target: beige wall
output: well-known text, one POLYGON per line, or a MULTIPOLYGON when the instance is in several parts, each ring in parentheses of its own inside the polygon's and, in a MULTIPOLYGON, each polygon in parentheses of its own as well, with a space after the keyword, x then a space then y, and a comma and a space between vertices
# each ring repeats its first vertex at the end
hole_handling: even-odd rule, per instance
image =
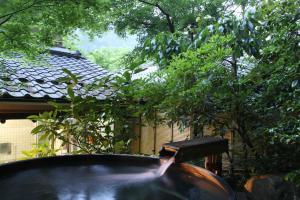
POLYGON ((141 152, 138 153, 141 153, 150 155, 154 154, 154 131, 155 131, 154 127, 150 126, 143 126, 141 129, 141 139, 140 143, 141 147, 140 148, 141 152))
MULTIPOLYGON (((8 143, 11 144, 11 151, 8 155, 8 153, 1 153, 1 150, 0 153, 0 163, 12 162, 13 161, 20 160, 25 158, 25 155, 21 152, 25 151, 29 151, 32 150, 34 146, 32 145, 37 144, 37 136, 31 134, 32 129, 34 129, 37 125, 37 123, 35 123, 30 120, 24 120, 7 120, 4 124, 0 124, 0 145, 4 143, 8 143)), ((67 152, 66 148, 61 147, 62 145, 62 141, 56 139, 55 144, 55 149, 59 149, 59 151, 57 151, 57 155, 67 154, 67 152)), ((71 149, 72 151, 72 146, 71 149)))
POLYGON ((173 129, 174 131, 174 136, 173 140, 174 142, 186 140, 190 139, 191 133, 191 132, 190 128, 186 128, 185 130, 181 131, 180 131, 178 126, 174 125, 173 129))
POLYGON ((145 124, 140 128, 136 128, 136 133, 139 137, 140 135, 140 140, 138 139, 135 141, 132 147, 133 152, 136 153, 144 154, 149 155, 158 155, 162 147, 162 145, 166 143, 179 141, 186 140, 190 138, 190 129, 188 128, 182 131, 180 131, 178 126, 175 125, 171 126, 166 125, 162 124, 156 126, 147 124, 145 126, 145 124), (137 131, 140 130, 141 132, 137 131))
POLYGON ((4 143, 10 143, 11 145, 11 150, 10 154, 4 153, 0 153, 0 163, 8 162, 18 160, 24 158, 22 151, 27 151, 32 149, 32 145, 36 143, 36 136, 35 136, 31 134, 31 130, 36 126, 36 124, 29 120, 7 120, 4 124, 0 124, 0 145, 4 143))

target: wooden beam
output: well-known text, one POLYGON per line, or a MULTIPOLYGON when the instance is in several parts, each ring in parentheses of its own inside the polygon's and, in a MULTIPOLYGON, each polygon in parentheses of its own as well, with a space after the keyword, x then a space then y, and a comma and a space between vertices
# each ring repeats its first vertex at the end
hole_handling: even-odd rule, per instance
POLYGON ((50 111, 54 109, 52 106, 47 103, 27 102, 0 102, 0 119, 23 119, 30 115, 35 114, 41 113, 46 111, 50 111))

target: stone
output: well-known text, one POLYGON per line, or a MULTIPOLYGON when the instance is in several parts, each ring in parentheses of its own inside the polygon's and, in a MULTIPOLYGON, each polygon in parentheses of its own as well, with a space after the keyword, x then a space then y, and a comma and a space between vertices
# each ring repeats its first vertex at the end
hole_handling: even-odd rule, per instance
POLYGON ((254 200, 295 200, 299 198, 295 197, 295 193, 294 189, 292 185, 284 181, 282 177, 277 175, 263 175, 259 176, 255 176, 249 179, 244 186, 244 187, 248 194, 249 199, 254 200))

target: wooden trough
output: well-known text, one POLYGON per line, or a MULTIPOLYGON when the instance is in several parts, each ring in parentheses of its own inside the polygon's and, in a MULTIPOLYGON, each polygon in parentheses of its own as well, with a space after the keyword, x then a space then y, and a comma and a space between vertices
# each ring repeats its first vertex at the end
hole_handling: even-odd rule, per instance
POLYGON ((177 142, 169 143, 164 144, 160 152, 160 158, 175 156, 174 162, 178 164, 179 163, 188 161, 203 157, 206 157, 205 162, 205 168, 217 174, 221 174, 222 168, 222 158, 221 154, 228 151, 228 140, 226 139, 215 137, 205 137, 191 140, 177 142))

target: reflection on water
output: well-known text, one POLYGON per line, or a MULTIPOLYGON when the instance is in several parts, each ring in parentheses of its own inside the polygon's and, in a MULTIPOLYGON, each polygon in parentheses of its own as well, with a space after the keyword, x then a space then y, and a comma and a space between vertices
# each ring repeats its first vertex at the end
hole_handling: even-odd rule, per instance
MULTIPOLYGON (((94 165, 88 165, 86 166, 70 166, 50 168, 34 169, 29 170, 5 177, 0 177, 0 199, 3 200, 64 200, 154 200, 185 200, 187 199, 192 200, 196 199, 201 200, 223 199, 220 191, 208 182, 186 174, 178 170, 172 169, 163 176, 159 176, 166 168, 162 169, 157 173, 157 167, 146 167, 122 166, 94 165), (201 185, 202 189, 195 187, 196 183, 201 185)), ((168 162, 166 165, 170 165, 168 162)))

